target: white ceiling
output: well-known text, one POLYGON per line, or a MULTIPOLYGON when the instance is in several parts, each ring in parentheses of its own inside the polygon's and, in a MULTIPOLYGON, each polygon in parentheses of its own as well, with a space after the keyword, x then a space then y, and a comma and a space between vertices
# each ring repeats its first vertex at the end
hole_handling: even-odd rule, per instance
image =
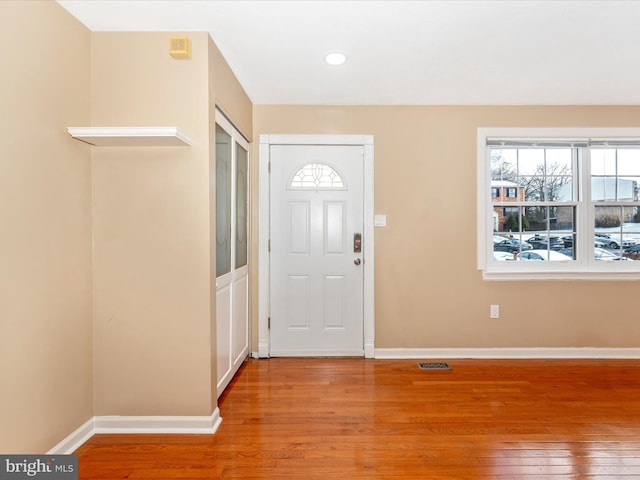
POLYGON ((281 1, 57 0, 92 31, 208 31, 255 104, 367 104, 371 105, 516 104, 640 104, 640 1, 594 0, 398 1, 281 1), (327 66, 323 60, 325 53, 337 50, 346 53, 349 60, 341 67, 327 66))

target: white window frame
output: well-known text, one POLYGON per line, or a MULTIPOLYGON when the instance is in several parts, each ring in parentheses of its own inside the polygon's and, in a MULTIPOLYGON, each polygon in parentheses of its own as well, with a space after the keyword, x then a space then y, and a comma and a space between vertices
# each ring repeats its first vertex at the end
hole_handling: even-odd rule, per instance
MULTIPOLYGON (((593 260, 593 242, 579 241, 577 248, 578 258, 583 259, 569 262, 515 262, 497 261, 493 259, 493 208, 491 196, 491 164, 487 147, 487 139, 491 138, 565 140, 601 140, 620 141, 625 140, 640 141, 640 128, 478 128, 477 133, 477 266, 486 280, 640 280, 640 261, 618 262, 604 262, 593 260)), ((590 198, 590 183, 589 159, 588 154, 580 162, 576 188, 580 192, 576 215, 577 237, 588 238, 594 237, 594 221, 595 209, 593 203, 585 200, 590 198)))

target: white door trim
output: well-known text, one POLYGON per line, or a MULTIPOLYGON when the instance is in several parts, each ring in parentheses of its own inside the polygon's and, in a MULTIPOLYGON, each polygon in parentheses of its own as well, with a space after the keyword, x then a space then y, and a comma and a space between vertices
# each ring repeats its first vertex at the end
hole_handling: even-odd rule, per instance
POLYGON ((364 358, 374 358, 375 322, 374 295, 374 155, 373 135, 313 135, 274 134, 270 135, 260 135, 259 154, 259 223, 258 330, 258 357, 268 359, 270 350, 269 329, 270 266, 269 243, 270 188, 269 175, 270 145, 360 145, 364 147, 364 197, 363 201, 364 223, 364 241, 366 246, 363 250, 364 284, 363 300, 364 304, 364 358))

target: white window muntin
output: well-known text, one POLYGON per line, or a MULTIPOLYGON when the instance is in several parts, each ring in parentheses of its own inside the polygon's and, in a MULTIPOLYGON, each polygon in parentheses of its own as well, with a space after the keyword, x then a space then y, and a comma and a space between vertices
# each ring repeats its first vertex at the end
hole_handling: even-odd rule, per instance
MULTIPOLYGON (((478 238, 477 261, 485 279, 498 280, 521 279, 525 280, 538 279, 616 279, 640 279, 640 261, 605 262, 594 260, 594 246, 590 239, 594 237, 595 206, 629 204, 629 202, 591 202, 590 147, 635 148, 640 149, 640 128, 479 128, 477 140, 478 164, 477 186, 478 198, 478 238), (576 206, 575 227, 578 244, 574 246, 578 260, 567 262, 506 262, 494 261, 492 249, 495 217, 493 209, 496 204, 491 197, 491 162, 488 146, 498 146, 503 145, 530 147, 534 144, 539 147, 551 147, 567 146, 575 148, 577 153, 573 166, 576 177, 574 188, 573 202, 563 202, 562 206, 572 204, 576 206)), ((505 201, 501 206, 508 206, 505 201)), ((542 203, 534 202, 536 206, 542 203)), ((633 205, 640 205, 637 201, 633 205)))

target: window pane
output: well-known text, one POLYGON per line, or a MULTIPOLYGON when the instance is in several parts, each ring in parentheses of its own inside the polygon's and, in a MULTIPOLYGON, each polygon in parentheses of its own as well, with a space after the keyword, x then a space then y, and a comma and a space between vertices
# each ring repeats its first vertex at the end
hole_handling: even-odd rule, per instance
POLYGON ((548 202, 559 201, 570 201, 574 198, 573 187, 572 149, 542 149, 518 149, 518 184, 525 187, 525 197, 527 201, 544 201, 548 202))
POLYGON ((628 177, 626 178, 618 178, 617 187, 617 191, 618 201, 623 202, 638 202, 638 188, 640 177, 628 177))
POLYGON ((290 183, 290 188, 311 189, 344 189, 344 184, 342 178, 335 169, 328 165, 324 164, 313 163, 303 166, 293 177, 290 183))
POLYGON ((524 260, 554 261, 568 261, 574 259, 573 247, 576 241, 577 234, 575 228, 576 209, 572 206, 541 206, 539 207, 528 207, 524 210, 530 224, 529 232, 535 232, 529 235, 523 234, 523 239, 534 249, 526 255, 524 260), (541 250, 555 253, 539 252, 541 250))
POLYGON ((620 260, 627 256, 626 251, 636 243, 637 234, 640 230, 637 223, 626 223, 628 218, 632 220, 636 210, 635 207, 617 206, 595 206, 595 232, 594 245, 595 259, 603 261, 620 260))
POLYGON ((638 185, 640 185, 640 177, 627 177, 629 178, 592 176, 592 200, 595 202, 638 202, 638 185))
POLYGON ((550 229, 570 233, 575 230, 575 221, 576 209, 572 206, 559 206, 557 207, 550 207, 550 211, 551 215, 550 220, 550 229))
POLYGON ((577 236, 575 232, 574 233, 562 236, 564 247, 560 252, 571 257, 573 260, 577 260, 577 250, 575 247, 577 244, 577 236))
POLYGON ((231 137, 220 127, 216 124, 216 276, 220 276, 231 271, 231 157, 232 153, 231 146, 231 137))
POLYGON ((640 185, 640 149, 610 149, 592 149, 591 164, 592 173, 591 184, 593 202, 638 202, 638 185, 640 185))
POLYGON ((599 149, 595 148, 590 151, 591 163, 591 171, 592 175, 616 175, 615 149, 599 149))
POLYGON ((236 206, 235 210, 236 216, 235 261, 235 267, 237 268, 247 264, 247 255, 248 251, 247 244, 247 240, 248 220, 247 216, 248 194, 247 186, 248 170, 248 153, 240 145, 236 144, 236 206))
POLYGON ((536 231, 547 230, 548 207, 540 206, 529 206, 525 208, 525 212, 524 214, 528 221, 529 226, 528 231, 536 231))
POLYGON ((518 149, 518 176, 540 175, 544 175, 545 169, 545 160, 544 149, 518 149))
POLYGON ((640 177, 640 149, 618 149, 617 153, 618 157, 618 175, 628 177, 640 177))
POLYGON ((609 233, 613 231, 620 231, 622 226, 623 208, 619 206, 602 206, 604 207, 595 206, 595 226, 596 232, 603 233, 609 233))
POLYGON ((494 231, 501 232, 519 232, 528 229, 528 224, 525 218, 520 215, 523 207, 494 207, 494 231))
POLYGON ((571 149, 545 149, 546 156, 545 171, 546 175, 545 188, 545 201, 571 201, 573 197, 572 189, 573 179, 571 149))
POLYGON ((591 197, 593 202, 616 201, 616 181, 615 177, 592 176, 591 183, 591 197))
POLYGON ((509 181, 514 182, 516 178, 517 162, 517 149, 490 149, 491 165, 491 177, 492 181, 509 181))
POLYGON ((548 249, 535 249, 531 250, 523 251, 518 255, 518 259, 522 261, 549 261, 570 262, 573 260, 571 256, 567 255, 556 250, 548 249))
POLYGON ((556 232, 563 244, 563 248, 559 250, 559 251, 575 260, 577 257, 575 246, 577 241, 578 235, 576 229, 576 208, 572 206, 563 206, 559 207, 555 207, 555 223, 550 223, 551 230, 556 232))
POLYGON ((529 202, 539 202, 544 201, 544 192, 545 186, 544 177, 540 176, 541 177, 520 177, 519 180, 520 184, 524 187, 525 200, 529 202))
POLYGON ((546 149, 546 166, 548 175, 553 175, 560 174, 565 175, 570 173, 572 169, 572 150, 567 148, 556 148, 554 149, 546 149))

